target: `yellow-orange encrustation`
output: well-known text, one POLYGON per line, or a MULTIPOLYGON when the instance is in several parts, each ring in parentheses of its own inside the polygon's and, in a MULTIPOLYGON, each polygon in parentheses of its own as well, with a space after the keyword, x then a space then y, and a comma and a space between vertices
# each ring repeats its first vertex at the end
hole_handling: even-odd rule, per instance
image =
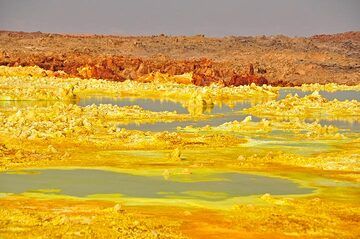
MULTIPOLYGON (((188 197, 194 195, 214 194, 214 192, 182 192, 180 197, 170 193, 163 197, 156 197, 165 193, 161 191, 150 200, 119 195, 90 195, 83 197, 70 196, 58 189, 45 186, 15 193, 0 192, 0 238, 200 238, 357 238, 360 233, 358 223, 360 219, 359 200, 360 144, 358 126, 360 103, 355 100, 340 101, 327 99, 317 91, 358 90, 358 86, 328 85, 304 85, 298 89, 315 92, 305 97, 293 96, 278 100, 280 87, 250 85, 235 87, 226 87, 214 84, 209 86, 201 87, 190 84, 192 76, 191 72, 181 75, 171 75, 153 72, 135 81, 114 82, 105 80, 74 78, 62 72, 46 71, 38 67, 0 67, 0 173, 11 176, 30 174, 36 170, 56 169, 61 170, 88 169, 156 176, 161 182, 204 182, 198 175, 237 173, 282 179, 313 191, 306 194, 271 194, 272 186, 263 192, 248 196, 230 197, 223 201, 209 200, 188 197), (83 97, 105 96, 120 99, 126 97, 166 100, 180 104, 187 111, 182 113, 174 111, 153 111, 136 105, 92 104, 83 107, 79 102, 83 97), (136 130, 127 128, 132 124, 142 126, 136 130), (238 103, 247 103, 246 109, 239 109, 238 103), (174 125, 173 129, 161 130, 167 124, 174 125), (146 127, 153 124, 157 126, 153 131, 146 127)), ((79 68, 79 73, 86 77, 88 68, 79 68)), ((252 186, 239 183, 238 187, 244 190, 252 186)), ((147 183, 133 190, 147 190, 147 183)), ((0 182, 1 186, 18 186, 14 180, 11 185, 0 182)), ((208 177, 210 182, 217 177, 208 177)))

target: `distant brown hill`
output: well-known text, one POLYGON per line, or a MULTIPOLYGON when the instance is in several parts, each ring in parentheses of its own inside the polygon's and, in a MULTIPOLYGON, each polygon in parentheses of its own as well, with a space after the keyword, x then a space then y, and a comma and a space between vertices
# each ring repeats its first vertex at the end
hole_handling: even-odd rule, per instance
POLYGON ((0 31, 0 65, 37 65, 46 69, 57 70, 62 70, 71 75, 85 77, 79 73, 78 68, 86 66, 90 69, 88 77, 101 78, 121 81, 128 78, 135 80, 139 77, 154 71, 172 74, 181 74, 190 71, 194 72, 194 83, 200 85, 207 85, 213 82, 220 82, 226 85, 233 85, 248 84, 252 82, 259 84, 266 83, 276 85, 298 85, 304 83, 324 83, 333 82, 345 84, 360 84, 360 32, 349 32, 331 35, 316 35, 308 38, 298 37, 294 38, 283 36, 260 36, 250 37, 232 36, 221 38, 210 38, 202 35, 190 36, 120 36, 86 35, 50 34, 37 32, 32 33, 0 31))

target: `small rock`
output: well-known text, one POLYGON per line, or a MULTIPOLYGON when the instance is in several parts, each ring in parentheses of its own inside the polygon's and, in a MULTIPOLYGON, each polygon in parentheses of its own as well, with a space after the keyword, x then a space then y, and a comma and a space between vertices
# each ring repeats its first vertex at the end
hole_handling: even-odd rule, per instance
POLYGON ((268 193, 266 193, 260 197, 261 199, 267 201, 267 200, 271 200, 272 198, 270 194, 268 193))
POLYGON ((124 210, 121 204, 117 204, 114 206, 114 210, 119 213, 124 212, 124 210))
POLYGON ((181 160, 181 153, 179 149, 180 148, 177 148, 173 150, 170 154, 170 159, 178 161, 179 160, 181 160))
POLYGON ((241 161, 245 161, 246 159, 243 155, 239 155, 241 156, 238 156, 237 160, 241 161))
POLYGON ((167 170, 164 170, 164 172, 162 174, 165 180, 168 180, 170 176, 170 174, 169 170, 165 169, 167 170))
POLYGON ((193 214, 189 211, 184 211, 184 215, 187 216, 189 216, 193 214))
POLYGON ((53 153, 57 153, 58 152, 56 148, 54 146, 50 145, 49 145, 47 149, 49 153, 50 152, 53 153))

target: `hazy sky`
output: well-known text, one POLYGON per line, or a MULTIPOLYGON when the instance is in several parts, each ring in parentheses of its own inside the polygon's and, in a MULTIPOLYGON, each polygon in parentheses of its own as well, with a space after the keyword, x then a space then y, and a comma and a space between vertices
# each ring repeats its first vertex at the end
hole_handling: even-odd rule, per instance
POLYGON ((333 33, 354 30, 360 30, 360 0, 97 0, 0 0, 0 29, 9 30, 72 33, 88 33, 134 35, 150 35, 163 33, 174 35, 185 35, 204 34, 210 36, 279 34, 303 36, 322 33, 333 33))

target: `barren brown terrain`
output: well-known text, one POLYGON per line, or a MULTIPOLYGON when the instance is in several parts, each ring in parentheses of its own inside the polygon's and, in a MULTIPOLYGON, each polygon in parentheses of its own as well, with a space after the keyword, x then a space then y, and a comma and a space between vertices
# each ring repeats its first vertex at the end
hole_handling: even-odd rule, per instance
POLYGON ((318 35, 307 38, 300 37, 292 38, 284 36, 266 36, 244 37, 232 36, 221 38, 212 38, 201 35, 191 36, 168 36, 164 35, 140 37, 126 36, 80 35, 50 34, 37 32, 32 33, 0 31, 0 65, 15 66, 19 65, 24 66, 37 65, 48 70, 61 70, 72 76, 100 78, 121 81, 128 79, 135 80, 142 76, 152 72, 167 73, 171 75, 193 72, 193 83, 197 85, 208 85, 214 82, 226 85, 245 85, 253 82, 259 85, 265 84, 278 85, 300 85, 304 83, 327 83, 332 82, 342 84, 352 85, 360 83, 360 32, 350 32, 332 35, 318 35), (78 70, 82 68, 87 70, 78 70))

